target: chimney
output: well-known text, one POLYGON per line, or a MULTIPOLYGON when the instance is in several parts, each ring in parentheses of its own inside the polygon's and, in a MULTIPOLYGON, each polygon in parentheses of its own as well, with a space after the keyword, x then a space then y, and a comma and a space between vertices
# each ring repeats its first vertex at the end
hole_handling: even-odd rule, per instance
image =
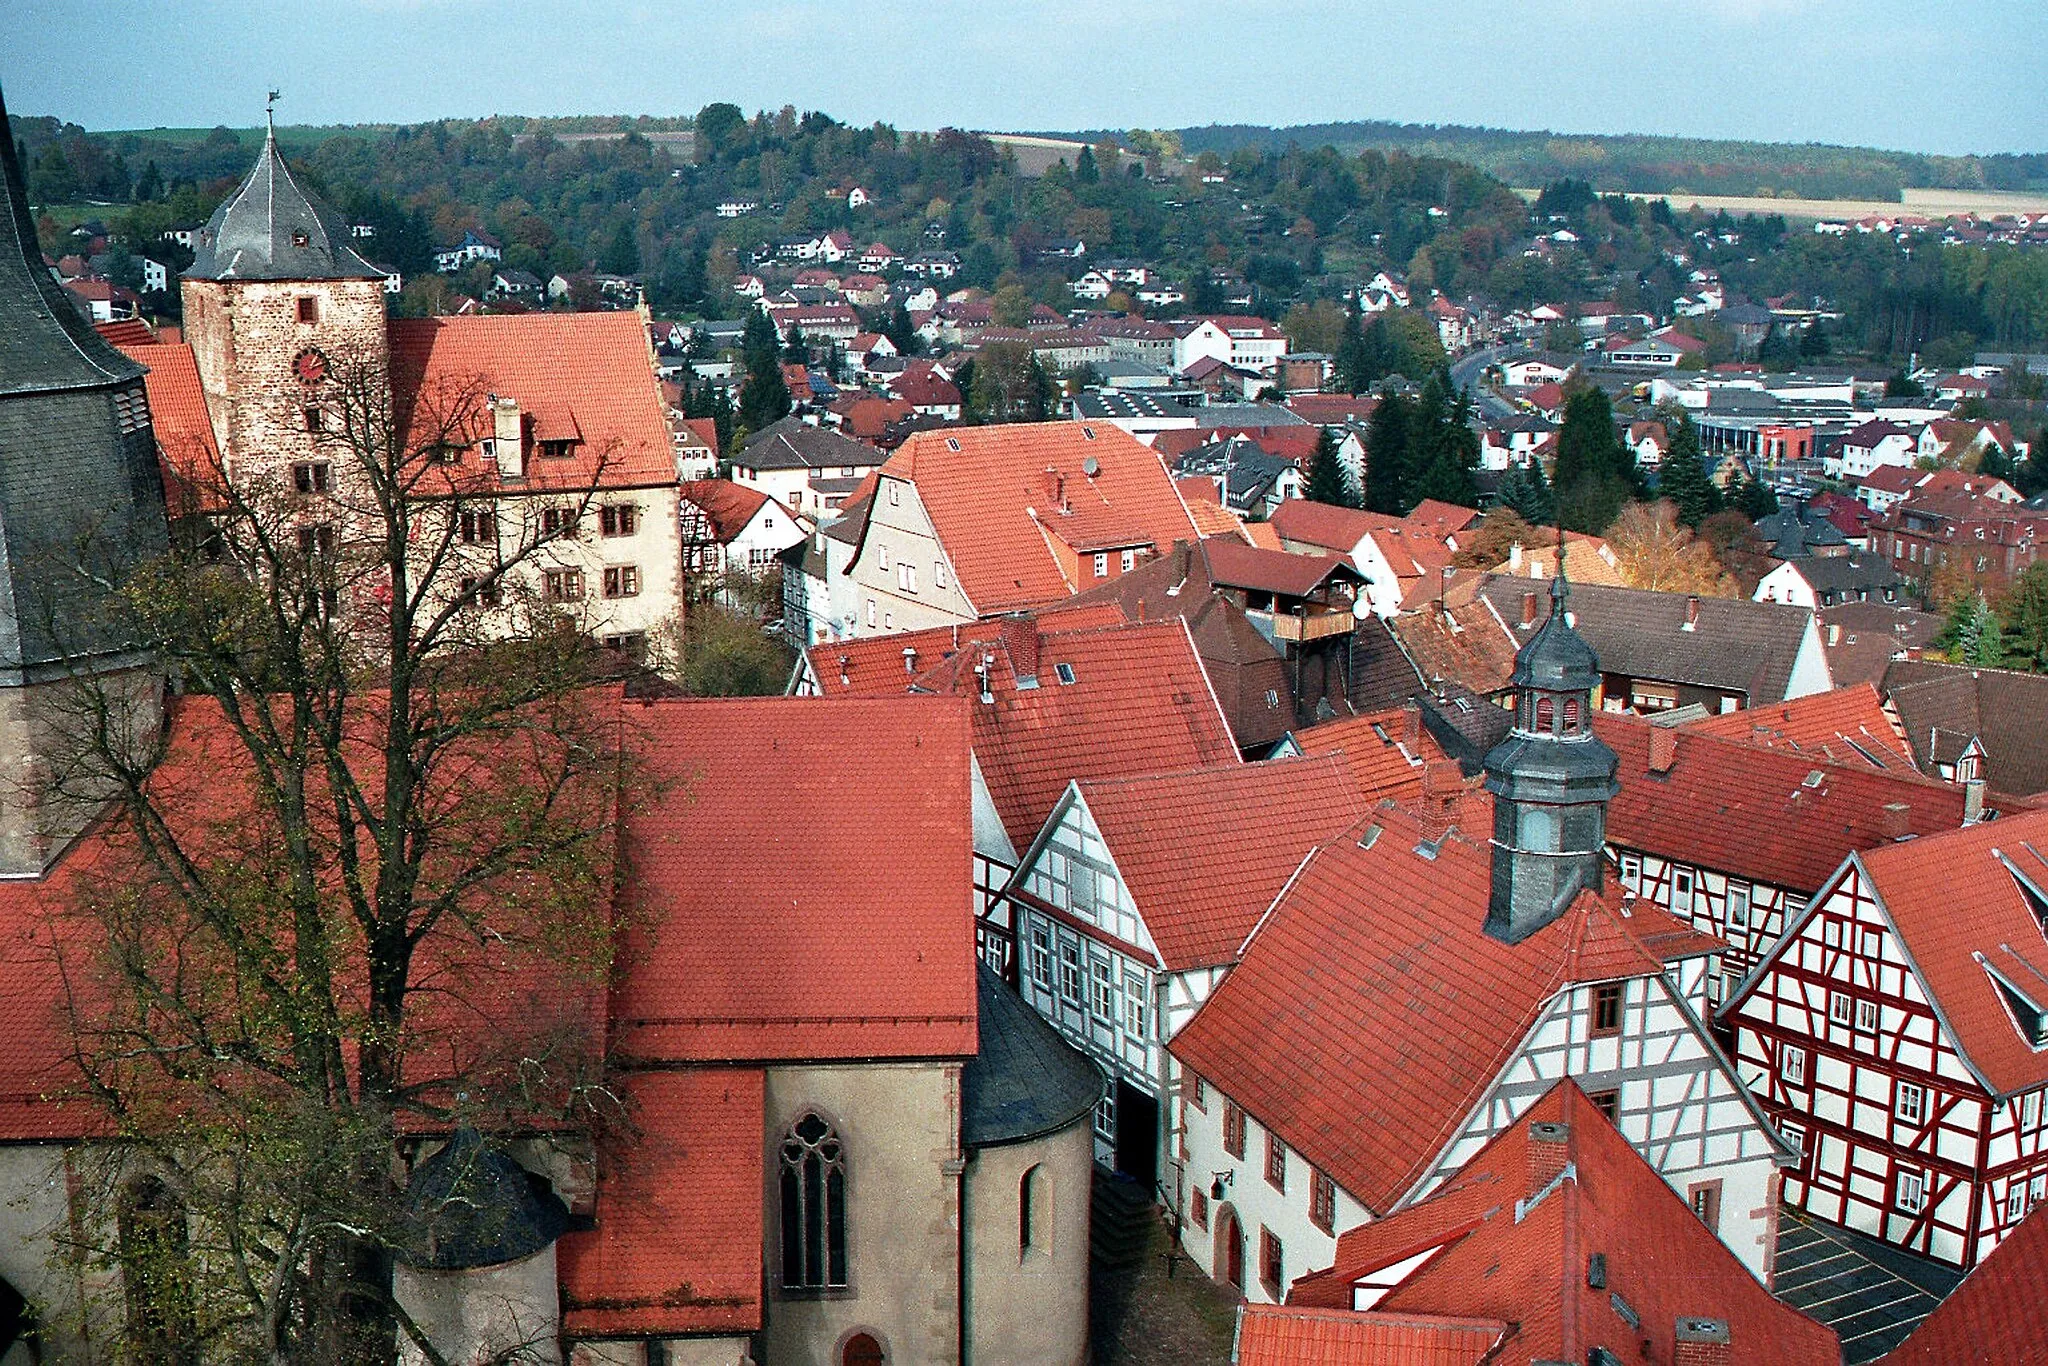
POLYGON ((1907 838, 1911 833, 1910 819, 1911 809, 1909 804, 1902 802, 1893 802, 1885 805, 1880 814, 1880 832, 1887 841, 1898 841, 1907 838))
POLYGON ((1674 1366, 1730 1366, 1734 1359, 1729 1325, 1723 1320, 1688 1316, 1677 1319, 1675 1337, 1674 1366))
POLYGON ((1507 564, 1508 572, 1512 575, 1520 575, 1524 554, 1522 546, 1518 543, 1511 547, 1507 564))
POLYGON ((1463 791, 1461 773, 1456 760, 1434 760, 1425 765, 1422 776, 1422 793, 1417 806, 1422 844, 1432 846, 1440 845, 1454 825, 1458 800, 1463 791))
POLYGON ((1522 592, 1522 624, 1525 628, 1533 626, 1538 619, 1539 607, 1539 595, 1535 590, 1529 589, 1522 592))
POLYGON ((1039 633, 1034 621, 1025 616, 1012 616, 1001 619, 1001 638, 1020 687, 1036 686, 1039 672, 1039 633))
POLYGON ((1664 726, 1652 726, 1649 743, 1649 771, 1654 774, 1668 773, 1675 763, 1679 735, 1675 729, 1664 726))
POLYGON ((917 651, 915 647, 905 646, 902 651, 906 673, 914 675, 916 671, 917 651))
POLYGON ((1411 698, 1403 707, 1403 734, 1404 742, 1412 754, 1419 749, 1422 739, 1422 716, 1420 704, 1411 698))
POLYGON ((1983 778, 1966 779, 1963 785, 1965 797, 1964 814, 1964 824, 1971 824, 1980 821, 1983 817, 1986 782, 1983 778))
POLYGON ((524 478, 524 425, 517 399, 492 395, 489 402, 493 418, 493 451, 501 477, 508 480, 518 480, 524 478))
POLYGON ((1841 628, 1839 623, 1828 623, 1827 645, 1831 647, 1839 646, 1841 638, 1841 628))
POLYGON ((1562 1123, 1534 1122, 1529 1125, 1528 1162, 1526 1193, 1530 1198, 1541 1192, 1565 1170, 1570 1156, 1570 1125, 1562 1123))
POLYGON ((1699 599, 1697 595, 1688 595, 1686 605, 1686 618, 1682 629, 1686 631, 1696 631, 1699 619, 1699 599))

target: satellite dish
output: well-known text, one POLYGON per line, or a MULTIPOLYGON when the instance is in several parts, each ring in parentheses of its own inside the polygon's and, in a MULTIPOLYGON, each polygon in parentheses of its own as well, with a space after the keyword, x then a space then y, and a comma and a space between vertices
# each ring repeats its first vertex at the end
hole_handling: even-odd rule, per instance
POLYGON ((1082 468, 1085 475, 1092 478, 1098 475, 1100 471, 1100 461, 1095 457, 1091 455, 1084 459, 1082 468))

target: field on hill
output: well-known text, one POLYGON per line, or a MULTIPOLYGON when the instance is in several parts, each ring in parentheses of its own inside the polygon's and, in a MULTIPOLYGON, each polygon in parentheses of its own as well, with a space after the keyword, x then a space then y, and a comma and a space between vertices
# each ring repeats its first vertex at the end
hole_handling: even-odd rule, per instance
MULTIPOLYGON (((1644 201, 1666 198, 1674 209, 1697 207, 1709 213, 1723 211, 1739 216, 1747 214, 1777 214, 1802 221, 1852 219, 1875 214, 1911 214, 1934 218, 1971 213, 1990 215, 2048 212, 2048 193, 1907 188, 1900 200, 1787 198, 1783 197, 1632 193, 1628 197, 1644 201)), ((1516 193, 1533 202, 1540 189, 1517 187, 1516 193)))

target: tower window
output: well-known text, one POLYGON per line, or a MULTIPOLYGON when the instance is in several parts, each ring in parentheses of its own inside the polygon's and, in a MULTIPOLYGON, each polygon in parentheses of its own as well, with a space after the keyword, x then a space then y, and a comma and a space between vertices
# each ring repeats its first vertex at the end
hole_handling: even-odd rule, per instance
POLYGON ((319 321, 319 301, 317 296, 298 296, 295 301, 297 322, 303 325, 316 325, 319 321))
POLYGON ((1535 709, 1535 730, 1540 733, 1551 732, 1554 726, 1554 702, 1552 698, 1546 696, 1537 698, 1535 709))
POLYGON ((325 430, 324 411, 316 406, 309 406, 303 409, 303 417, 305 430, 309 433, 319 433, 325 430))
POLYGON ((298 463, 293 466, 294 489, 301 494, 326 493, 330 487, 330 465, 324 461, 298 463))

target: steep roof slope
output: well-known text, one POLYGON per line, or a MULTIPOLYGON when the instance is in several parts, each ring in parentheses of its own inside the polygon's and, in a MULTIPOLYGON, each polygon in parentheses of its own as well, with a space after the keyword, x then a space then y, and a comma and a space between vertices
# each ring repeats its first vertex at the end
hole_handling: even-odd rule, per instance
POLYGON ((2026 797, 2048 790, 2048 730, 2039 720, 2048 710, 2048 677, 2002 670, 1972 668, 1918 660, 1894 660, 1885 673, 1881 691, 1897 713, 1916 760, 1931 771, 1937 762, 1953 762, 1972 736, 1980 740, 1984 749, 1984 777, 1993 791, 2026 797))
POLYGON ((1500 1320, 1354 1312, 1347 1309, 1324 1309, 1247 1303, 1240 1305, 1233 1366, 1486 1366, 1511 1327, 1500 1320))
MULTIPOLYGON (((1342 1235, 1332 1268, 1297 1280, 1288 1304, 1349 1310, 1358 1283, 1416 1257, 1427 1258, 1376 1300, 1361 1318, 1488 1320, 1506 1325, 1505 1346, 1492 1360, 1584 1362, 1604 1348, 1604 1360, 1647 1366, 1686 1360, 1681 1344, 1726 1345, 1726 1353, 1693 1357, 1741 1366, 1835 1366, 1841 1353, 1834 1332, 1773 1298, 1571 1081, 1558 1082, 1517 1123, 1501 1131, 1428 1200, 1342 1235), (1596 1283, 1587 1266, 1597 1255, 1604 1273, 1596 1283)), ((1437 1362, 1411 1350, 1353 1359, 1398 1366, 1437 1362)))
POLYGON ((2048 1338, 2048 1210, 2037 1209, 2000 1243, 1911 1335, 1881 1360, 1882 1366, 1957 1366, 1961 1363, 2021 1362, 2038 1359, 2048 1338))
POLYGON ((268 132, 256 162, 240 184, 219 206, 198 233, 193 263, 184 273, 187 278, 213 280, 307 280, 380 279, 384 275, 353 250, 347 221, 296 182, 277 149, 274 132, 268 132))
POLYGON ((1384 1213, 1414 1186, 1557 991, 1567 983, 1657 974, 1665 957, 1702 953, 1718 942, 1696 935, 1656 907, 1582 893, 1562 917, 1513 946, 1483 932, 1491 874, 1486 836, 1455 830, 1427 852, 1417 816, 1384 802, 1366 820, 1318 849, 1255 932, 1238 966, 1169 1045, 1171 1053, 1230 1097, 1370 1209, 1384 1213))
POLYGON ((661 792, 627 824, 627 916, 612 1011, 615 1051, 629 1059, 686 1062, 814 1058, 971 1056, 976 1048, 967 705, 947 698, 899 698, 851 700, 733 699, 652 702, 638 715, 648 736, 643 760, 661 792))
POLYGON ((1883 706, 1874 686, 1865 682, 1788 701, 1752 706, 1686 723, 1685 730, 1816 757, 1851 766, 1866 766, 1890 772, 1914 772, 1912 761, 1883 706))
POLYGON ((1063 599, 1077 588, 1062 572, 1055 540, 1077 555, 1113 547, 1145 546, 1162 553, 1177 540, 1196 540, 1199 533, 1158 454, 1109 424, 1041 423, 917 432, 883 466, 883 476, 912 482, 970 602, 982 616, 1063 599))

